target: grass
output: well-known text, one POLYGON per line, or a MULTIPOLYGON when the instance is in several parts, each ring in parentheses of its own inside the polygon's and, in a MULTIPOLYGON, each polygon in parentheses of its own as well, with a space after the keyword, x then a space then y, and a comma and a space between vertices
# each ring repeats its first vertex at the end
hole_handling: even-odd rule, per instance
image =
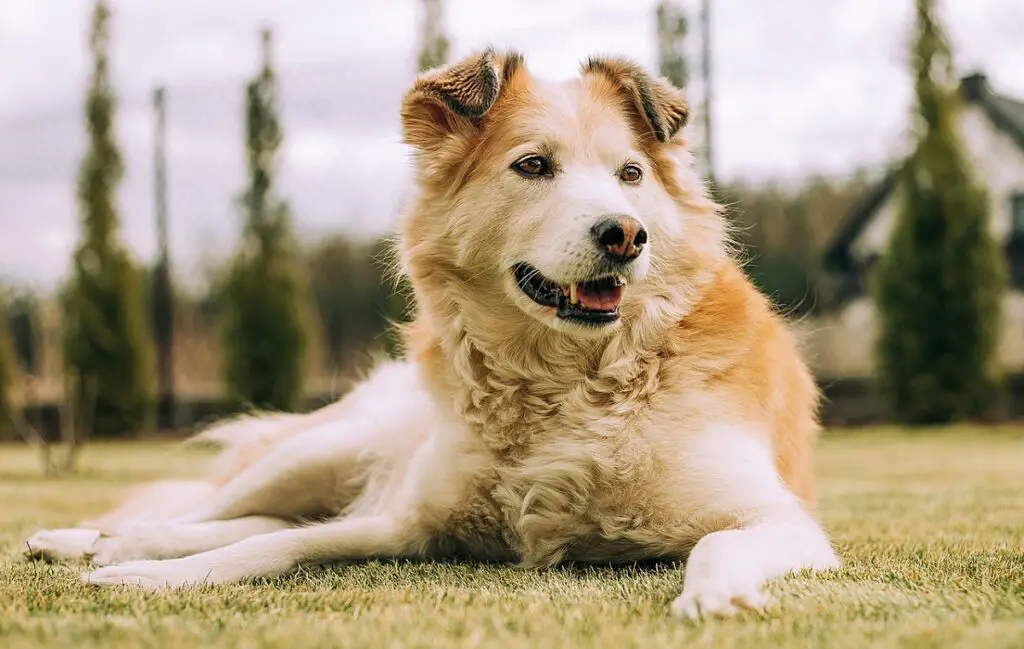
POLYGON ((792 576, 771 586, 776 602, 767 612, 695 625, 667 617, 667 605, 681 589, 683 569, 559 569, 537 573, 492 566, 377 562, 303 572, 287 578, 173 594, 97 591, 76 582, 80 567, 27 562, 21 556, 23 540, 38 527, 69 525, 114 503, 123 488, 140 481, 195 472, 203 459, 156 443, 96 445, 87 450, 79 477, 51 480, 40 477, 30 452, 20 447, 0 447, 0 645, 6 649, 46 647, 344 647, 348 648, 447 647, 555 648, 570 647, 827 647, 831 649, 909 647, 1024 648, 1024 429, 962 429, 914 434, 892 430, 833 433, 823 442, 819 458, 822 515, 846 564, 838 573, 817 578, 792 576))

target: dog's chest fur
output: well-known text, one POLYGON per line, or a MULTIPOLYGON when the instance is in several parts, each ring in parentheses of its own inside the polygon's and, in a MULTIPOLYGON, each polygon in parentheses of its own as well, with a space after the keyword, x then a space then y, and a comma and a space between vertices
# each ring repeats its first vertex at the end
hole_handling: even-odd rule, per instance
POLYGON ((456 413, 493 458, 486 473, 475 477, 461 506, 456 508, 446 528, 461 538, 453 539, 466 553, 515 559, 526 565, 551 565, 563 560, 606 561, 631 561, 654 556, 678 556, 678 525, 673 525, 656 477, 664 470, 643 431, 649 412, 649 399, 658 386, 660 359, 639 357, 615 371, 585 375, 570 371, 540 375, 532 368, 528 383, 499 363, 492 363, 469 349, 475 371, 470 380, 459 380, 454 391, 456 413))

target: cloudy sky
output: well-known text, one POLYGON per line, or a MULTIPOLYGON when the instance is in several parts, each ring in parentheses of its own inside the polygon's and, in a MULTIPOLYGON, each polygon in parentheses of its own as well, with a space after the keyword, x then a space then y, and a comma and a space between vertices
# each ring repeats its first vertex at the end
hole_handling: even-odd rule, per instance
MULTIPOLYGON (((397 104, 412 76, 418 37, 419 0, 158 0, 145 2, 114 0, 113 67, 121 102, 116 127, 129 172, 119 195, 125 237, 140 259, 150 261, 154 252, 151 89, 165 83, 169 93, 169 190, 173 249, 180 277, 189 279, 231 247, 240 223, 231 201, 243 185, 242 85, 258 64, 258 29, 273 25, 287 139, 280 172, 281 192, 290 200, 302 238, 309 240, 341 229, 368 235, 388 230, 409 175, 407 153, 398 141, 397 104)), ((714 0, 715 74, 714 141, 719 174, 727 179, 792 180, 813 173, 843 175, 859 167, 878 168, 905 149, 904 127, 911 94, 904 67, 910 0, 714 0)), ((49 289, 63 277, 76 232, 73 176, 84 146, 80 103, 89 67, 86 45, 90 0, 3 0, 0 4, 0 279, 49 289)), ((580 60, 595 52, 626 54, 654 67, 653 0, 521 0, 513 1, 447 0, 446 24, 455 57, 487 44, 520 48, 535 74, 556 79, 573 75, 580 60)), ((946 0, 945 14, 962 70, 983 69, 998 90, 1024 97, 1024 6, 1014 0, 946 0)))

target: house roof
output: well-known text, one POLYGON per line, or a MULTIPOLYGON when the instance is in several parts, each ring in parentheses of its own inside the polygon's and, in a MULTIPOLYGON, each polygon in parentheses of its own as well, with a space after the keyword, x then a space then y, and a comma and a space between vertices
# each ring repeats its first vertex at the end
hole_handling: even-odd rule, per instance
MULTIPOLYGON (((835 271, 849 270, 852 266, 851 246, 896 186, 906 163, 902 162, 889 170, 884 177, 842 220, 830 245, 825 250, 824 263, 826 268, 835 271)), ((1024 102, 998 94, 991 89, 984 74, 975 73, 961 79, 961 94, 965 103, 978 105, 996 127, 1010 136, 1024 152, 1024 102)))

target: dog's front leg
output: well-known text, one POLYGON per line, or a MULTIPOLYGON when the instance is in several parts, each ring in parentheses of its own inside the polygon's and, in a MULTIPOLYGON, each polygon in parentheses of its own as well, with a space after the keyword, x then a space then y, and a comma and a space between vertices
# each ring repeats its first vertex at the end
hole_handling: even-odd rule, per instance
POLYGON ((672 603, 673 614, 691 618, 713 615, 728 615, 743 609, 762 609, 769 601, 763 589, 768 580, 803 570, 827 570, 839 567, 839 561, 824 531, 779 478, 765 437, 744 429, 723 427, 700 439, 691 450, 695 461, 708 468, 696 475, 690 486, 702 496, 711 519, 736 521, 736 526, 710 533, 698 541, 688 557, 683 593, 672 603))
POLYGON ((100 586, 132 585, 152 589, 178 588, 203 584, 221 584, 282 575, 301 565, 324 563, 332 561, 416 555, 426 538, 418 526, 386 516, 368 516, 348 519, 302 528, 296 528, 255 536, 221 548, 178 559, 159 561, 137 561, 101 568, 83 576, 83 581, 100 586))

